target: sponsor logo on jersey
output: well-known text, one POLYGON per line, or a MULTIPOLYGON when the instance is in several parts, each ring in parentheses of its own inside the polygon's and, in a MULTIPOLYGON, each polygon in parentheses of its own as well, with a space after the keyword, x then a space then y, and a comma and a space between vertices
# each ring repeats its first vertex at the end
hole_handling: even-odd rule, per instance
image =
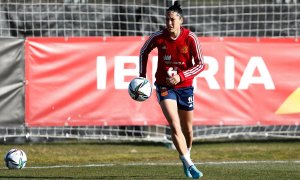
POLYGON ((185 63, 186 62, 181 62, 173 61, 175 62, 169 61, 165 61, 165 64, 171 65, 169 64, 176 65, 184 65, 185 63))

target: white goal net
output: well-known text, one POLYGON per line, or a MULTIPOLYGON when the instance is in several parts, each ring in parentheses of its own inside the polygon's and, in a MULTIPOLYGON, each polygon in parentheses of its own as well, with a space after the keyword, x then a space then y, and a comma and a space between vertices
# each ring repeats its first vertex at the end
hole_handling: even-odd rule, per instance
MULTIPOLYGON (((22 0, 0 0, 0 36, 4 37, 15 36, 19 37, 34 36, 42 37, 51 36, 147 36, 165 26, 164 18, 166 7, 173 1, 165 0, 151 0, 147 1, 137 0, 22 0)), ((205 0, 201 1, 193 0, 181 0, 184 17, 184 25, 200 36, 214 36, 273 37, 298 37, 300 32, 299 3, 297 0, 205 0)))
MULTIPOLYGON (((137 0, 0 0, 0 37, 16 37, 20 38, 33 37, 70 37, 103 36, 147 36, 165 26, 165 12, 167 7, 173 1, 165 0, 151 0, 147 1, 137 0)), ((300 0, 182 0, 184 19, 184 26, 190 29, 199 36, 215 36, 224 37, 228 36, 245 37, 289 37, 298 38, 300 33, 300 0)), ((89 126, 85 127, 40 127, 30 128, 25 127, 0 127, 0 136, 5 142, 8 138, 25 137, 29 139, 38 138, 68 138, 114 140, 132 140, 151 141, 170 142, 170 129, 166 126, 140 126, 108 127, 89 126)), ((300 130, 299 125, 293 126, 194 126, 194 135, 196 140, 210 139, 251 138, 300 138, 300 130)))

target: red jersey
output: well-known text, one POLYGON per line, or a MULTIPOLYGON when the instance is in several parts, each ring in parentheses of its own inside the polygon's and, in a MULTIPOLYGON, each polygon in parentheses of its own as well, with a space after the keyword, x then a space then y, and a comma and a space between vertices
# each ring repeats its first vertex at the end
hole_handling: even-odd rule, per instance
POLYGON ((173 39, 169 36, 169 32, 165 29, 152 34, 142 47, 140 53, 140 76, 146 77, 146 73, 148 57, 149 53, 155 48, 157 47, 158 51, 158 61, 157 70, 155 76, 157 84, 167 86, 166 79, 178 73, 182 81, 172 88, 180 88, 185 87, 192 86, 193 78, 203 70, 204 64, 201 47, 198 40, 197 36, 189 30, 185 28, 181 27, 181 31, 179 36, 175 39, 173 39))

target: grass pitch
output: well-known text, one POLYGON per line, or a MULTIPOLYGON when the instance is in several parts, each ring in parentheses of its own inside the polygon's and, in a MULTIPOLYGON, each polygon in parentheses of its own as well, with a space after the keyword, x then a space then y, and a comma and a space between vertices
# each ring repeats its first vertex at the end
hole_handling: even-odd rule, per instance
MULTIPOLYGON (((83 143, 48 143, 46 144, 3 145, 0 145, 0 152, 3 156, 10 148, 19 148, 24 150, 28 157, 28 162, 25 168, 21 170, 8 170, 3 161, 0 170, 0 179, 105 179, 189 179, 184 176, 181 163, 175 150, 167 149, 161 144, 147 144, 143 143, 123 144, 83 143)), ((203 179, 229 180, 250 179, 294 180, 300 178, 300 142, 245 142, 243 143, 195 143, 192 149, 192 157, 198 168, 202 170, 204 174, 203 179)))

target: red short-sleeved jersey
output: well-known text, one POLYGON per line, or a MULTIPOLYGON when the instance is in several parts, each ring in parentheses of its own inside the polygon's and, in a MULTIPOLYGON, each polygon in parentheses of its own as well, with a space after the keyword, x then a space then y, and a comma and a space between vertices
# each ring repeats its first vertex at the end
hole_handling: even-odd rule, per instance
POLYGON ((166 78, 178 73, 182 81, 173 88, 180 88, 185 87, 192 86, 192 82, 194 77, 201 72, 204 68, 204 63, 202 54, 202 50, 198 40, 197 36, 189 30, 185 28, 181 27, 181 31, 177 39, 173 39, 169 36, 169 32, 165 29, 152 34, 142 47, 140 53, 140 76, 146 77, 146 73, 148 57, 149 54, 156 46, 158 50, 158 61, 157 70, 155 76, 157 84, 166 86, 166 78))

